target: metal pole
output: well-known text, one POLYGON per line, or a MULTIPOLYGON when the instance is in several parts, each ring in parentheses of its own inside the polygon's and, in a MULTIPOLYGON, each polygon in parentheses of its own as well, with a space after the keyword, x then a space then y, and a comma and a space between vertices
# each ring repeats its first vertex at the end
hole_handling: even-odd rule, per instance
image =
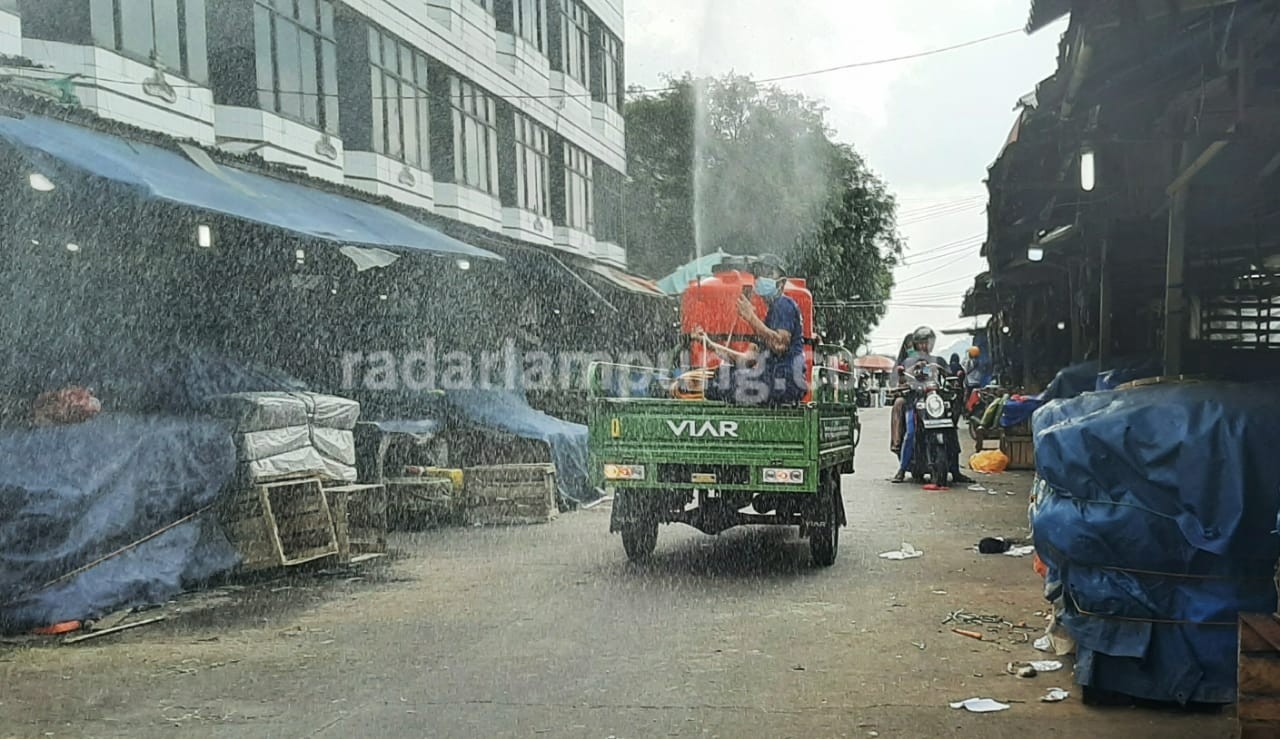
POLYGON ((1105 367, 1111 356, 1112 338, 1112 321, 1111 323, 1113 282, 1108 264, 1109 250, 1109 237, 1104 237, 1101 242, 1099 290, 1098 337, 1098 357, 1101 367, 1105 367))
MULTIPOLYGON (((1185 249, 1189 177, 1183 185, 1170 194, 1165 296, 1164 349, 1164 372, 1169 375, 1182 374, 1182 354, 1186 311, 1184 295, 1185 249)), ((1184 145, 1182 157, 1183 167, 1188 162, 1190 147, 1184 145)))

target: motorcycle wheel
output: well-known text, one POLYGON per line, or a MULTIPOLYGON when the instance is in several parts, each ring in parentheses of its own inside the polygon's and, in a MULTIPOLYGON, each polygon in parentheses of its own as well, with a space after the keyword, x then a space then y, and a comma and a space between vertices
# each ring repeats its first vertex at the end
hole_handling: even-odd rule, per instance
POLYGON ((947 488, 948 465, 945 446, 945 442, 929 442, 930 482, 934 485, 947 488))

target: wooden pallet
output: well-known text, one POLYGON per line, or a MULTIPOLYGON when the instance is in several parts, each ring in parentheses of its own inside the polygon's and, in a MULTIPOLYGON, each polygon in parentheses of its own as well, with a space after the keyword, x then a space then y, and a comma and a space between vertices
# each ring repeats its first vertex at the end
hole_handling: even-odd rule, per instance
POLYGON ((221 512, 221 517, 229 537, 241 555, 243 569, 254 570, 301 564, 338 554, 338 547, 332 515, 319 478, 266 483, 242 488, 234 493, 221 512))
POLYGON ((555 519, 558 514, 555 469, 552 464, 511 464, 467 468, 464 472, 464 494, 467 523, 474 525, 506 525, 543 523, 555 519))
POLYGON ((1239 643, 1237 693, 1237 713, 1238 735, 1244 739, 1280 736, 1280 617, 1275 615, 1242 613, 1239 617, 1239 643))
POLYGON ((324 492, 333 517, 339 560, 348 563, 353 557, 365 554, 381 554, 386 552, 387 512, 387 494, 384 486, 368 484, 351 484, 325 487, 324 492))
POLYGON ((390 478, 385 481, 388 503, 388 524, 391 529, 415 528, 425 524, 430 525, 455 522, 460 513, 459 497, 455 495, 452 481, 447 477, 414 477, 390 478))
POLYGON ((1000 440, 1000 451, 1010 459, 1007 469, 1012 470, 1035 470, 1034 440, 1032 436, 1027 437, 1011 436, 1006 433, 1000 440))

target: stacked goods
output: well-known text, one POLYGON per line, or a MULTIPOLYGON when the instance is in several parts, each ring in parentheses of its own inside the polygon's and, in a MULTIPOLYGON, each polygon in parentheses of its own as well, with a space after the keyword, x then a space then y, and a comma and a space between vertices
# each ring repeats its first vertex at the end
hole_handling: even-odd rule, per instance
POLYGON ((348 399, 303 392, 256 392, 230 394, 211 397, 205 404, 206 412, 229 423, 235 440, 240 480, 250 483, 311 476, 333 481, 353 482, 357 479, 353 430, 359 415, 359 404, 348 399))
POLYGON ((1092 393, 1046 405, 1034 417, 1038 479, 1032 517, 1037 554, 1047 567, 1046 596, 1063 604, 1057 618, 1077 644, 1076 678, 1090 698, 1127 697, 1183 703, 1230 703, 1236 699, 1237 617, 1240 612, 1272 613, 1278 600, 1273 580, 1280 542, 1275 532, 1280 501, 1280 467, 1273 461, 1280 442, 1280 394, 1273 386, 1206 384, 1156 386, 1092 393))
POLYGON ((325 479, 346 482, 355 482, 357 478, 354 429, 360 415, 360 406, 358 402, 341 397, 311 393, 295 393, 306 405, 309 422, 310 442, 321 458, 324 468, 320 474, 325 479))
POLYGON ((512 464, 466 468, 463 478, 464 495, 467 523, 474 525, 509 525, 549 522, 558 516, 555 467, 551 464, 512 464))

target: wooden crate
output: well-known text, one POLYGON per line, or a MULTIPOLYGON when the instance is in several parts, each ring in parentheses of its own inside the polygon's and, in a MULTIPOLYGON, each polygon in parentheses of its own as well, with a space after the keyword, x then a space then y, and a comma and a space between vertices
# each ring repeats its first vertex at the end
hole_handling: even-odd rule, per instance
POLYGON ((1009 457, 1010 461, 1007 470, 1035 470, 1034 442, 1033 437, 1028 436, 1024 437, 1006 435, 1000 439, 1000 451, 1009 457))
POLYGON ((332 515, 319 479, 314 478, 261 484, 238 489, 221 511, 221 517, 229 537, 241 555, 243 568, 250 570, 295 565, 338 554, 338 548, 332 515))
POLYGON ((362 484, 348 484, 329 487, 323 489, 333 517, 339 559, 344 562, 362 554, 380 554, 386 552, 387 513, 388 508, 386 488, 382 485, 362 484))
POLYGON ((558 516, 555 469, 552 464, 511 464, 467 468, 464 473, 464 497, 467 523, 473 525, 511 525, 549 522, 558 516))
POLYGON ((460 499, 454 494, 453 482, 449 478, 417 476, 390 478, 385 481, 388 503, 388 525, 392 530, 455 522, 461 515, 460 499))
POLYGON ((1242 613, 1239 617, 1239 645, 1237 683, 1237 715, 1238 735, 1246 739, 1280 736, 1280 619, 1276 615, 1242 613))

